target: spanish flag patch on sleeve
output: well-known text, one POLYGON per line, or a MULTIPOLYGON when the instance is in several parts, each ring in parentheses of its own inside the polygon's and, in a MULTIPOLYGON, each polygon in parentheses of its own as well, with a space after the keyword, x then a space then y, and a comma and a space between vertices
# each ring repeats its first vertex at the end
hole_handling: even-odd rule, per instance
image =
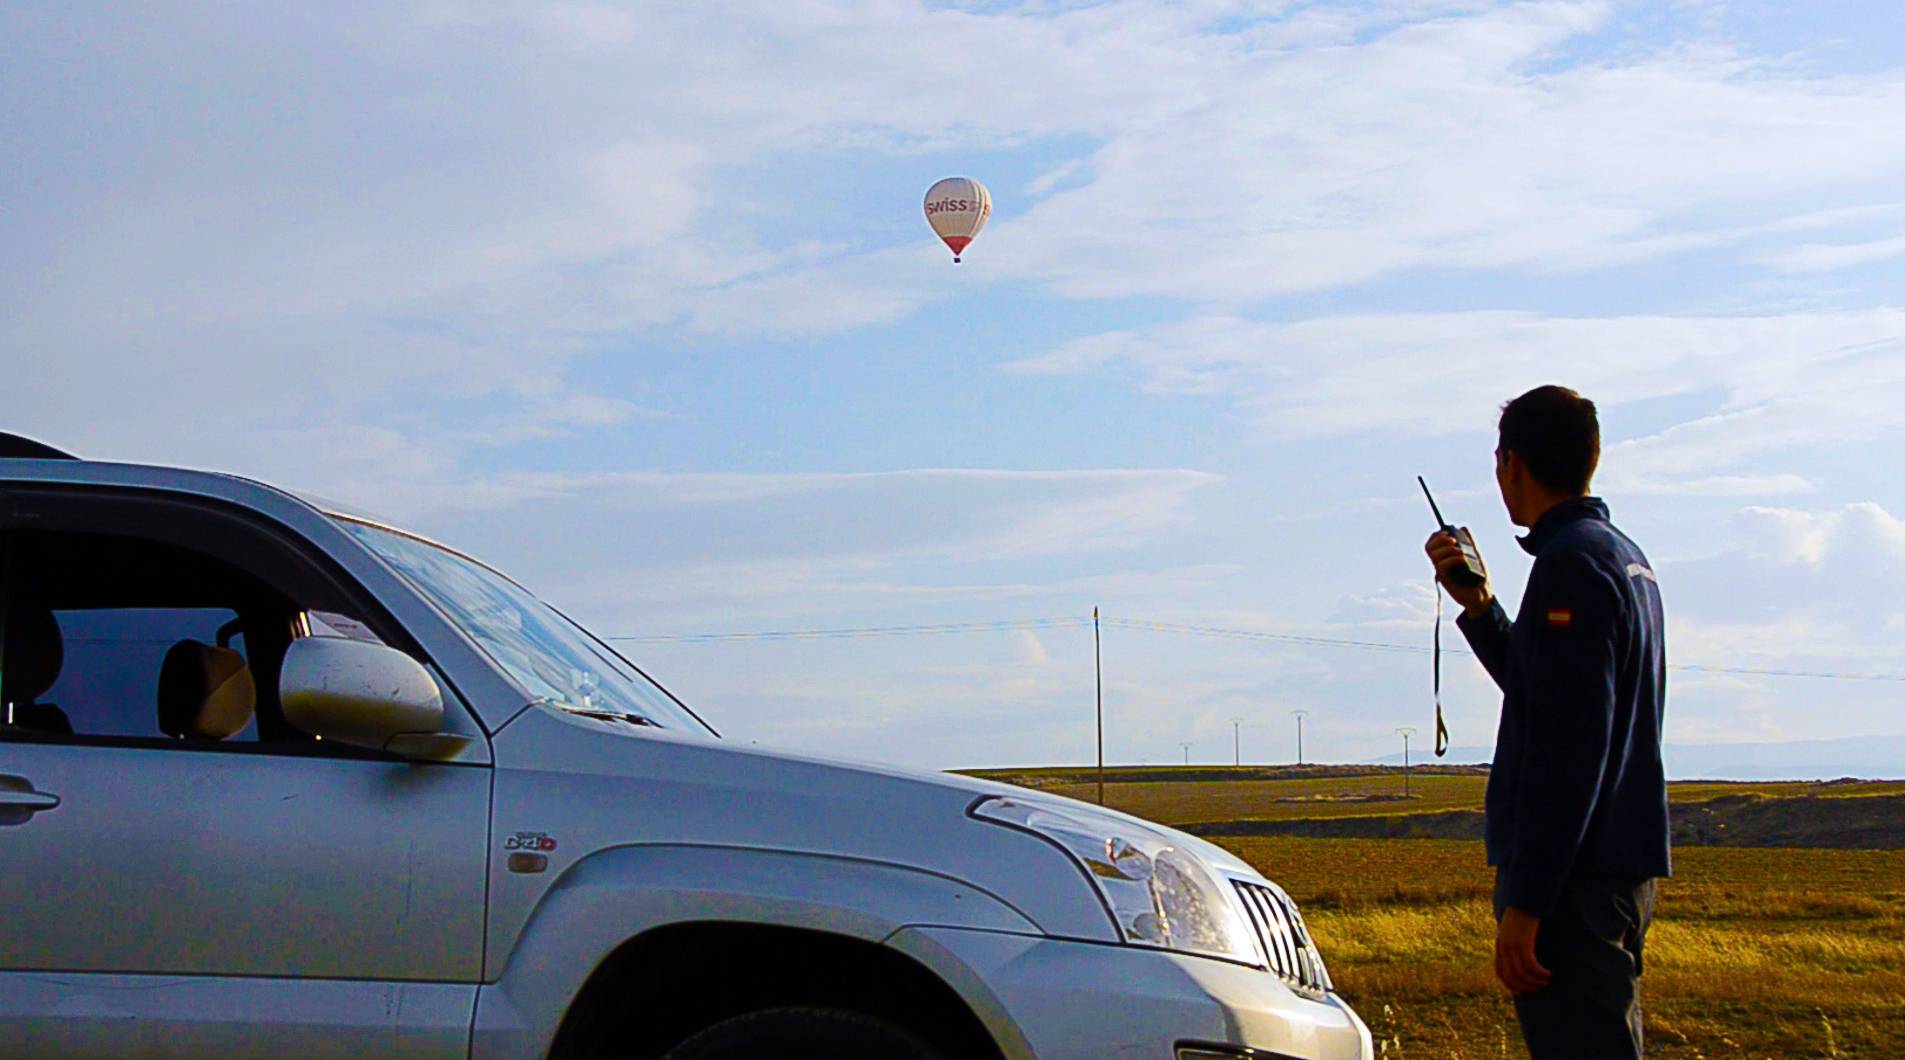
POLYGON ((1572 609, 1549 609, 1546 613, 1547 623, 1552 628, 1570 628, 1572 621, 1572 609))

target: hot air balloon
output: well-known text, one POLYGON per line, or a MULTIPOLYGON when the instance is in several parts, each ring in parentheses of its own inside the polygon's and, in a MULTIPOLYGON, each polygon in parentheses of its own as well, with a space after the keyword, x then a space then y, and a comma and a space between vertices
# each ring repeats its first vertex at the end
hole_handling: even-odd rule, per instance
POLYGON ((935 232, 953 252, 955 264, 961 261, 960 255, 980 232, 992 212, 989 191, 978 181, 962 177, 950 177, 936 182, 926 193, 924 207, 927 220, 935 232))

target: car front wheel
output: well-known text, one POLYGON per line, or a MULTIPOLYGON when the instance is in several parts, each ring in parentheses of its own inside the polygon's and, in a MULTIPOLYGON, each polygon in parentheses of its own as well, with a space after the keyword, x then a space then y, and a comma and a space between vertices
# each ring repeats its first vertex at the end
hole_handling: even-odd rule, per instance
POLYGON ((912 1032, 876 1017, 845 1010, 810 1007, 790 1007, 765 1010, 729 1018, 688 1038, 665 1054, 663 1060, 884 1060, 944 1060, 942 1054, 912 1032))

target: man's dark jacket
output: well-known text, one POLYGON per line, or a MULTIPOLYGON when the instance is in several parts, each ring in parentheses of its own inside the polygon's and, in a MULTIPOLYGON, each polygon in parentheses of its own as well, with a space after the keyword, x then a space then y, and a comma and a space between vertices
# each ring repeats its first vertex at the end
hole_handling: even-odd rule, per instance
POLYGON ((1457 624, 1505 696, 1486 797, 1486 845, 1489 864, 1498 867, 1503 902, 1540 917, 1551 913, 1567 879, 1576 873, 1642 879, 1670 873, 1667 795, 1661 753, 1665 683, 1663 614, 1657 582, 1642 550, 1611 524, 1604 502, 1590 497, 1563 502, 1541 516, 1521 544, 1535 559, 1518 616, 1512 624, 1498 601, 1479 617, 1463 616, 1457 624))

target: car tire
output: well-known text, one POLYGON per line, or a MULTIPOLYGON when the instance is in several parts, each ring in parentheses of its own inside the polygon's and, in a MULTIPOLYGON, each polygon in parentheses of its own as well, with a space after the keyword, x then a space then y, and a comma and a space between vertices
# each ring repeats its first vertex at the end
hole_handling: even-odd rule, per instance
POLYGON ((787 1007, 760 1011, 729 1018, 693 1035, 667 1052, 662 1060, 944 1060, 942 1054, 912 1032, 876 1017, 846 1010, 812 1007, 787 1007))

